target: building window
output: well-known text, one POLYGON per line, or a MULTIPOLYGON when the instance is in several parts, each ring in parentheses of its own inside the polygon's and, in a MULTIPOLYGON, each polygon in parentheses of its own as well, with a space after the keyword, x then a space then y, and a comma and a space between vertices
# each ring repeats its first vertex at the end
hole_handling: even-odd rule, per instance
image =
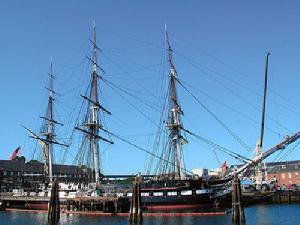
POLYGON ((295 165, 295 168, 298 169, 298 165, 295 165))
POLYGON ((4 171, 4 176, 7 176, 7 171, 4 171))
POLYGON ((291 179, 291 173, 288 173, 288 178, 291 179))
POLYGON ((285 175, 286 174, 282 173, 282 179, 285 179, 285 175))
POLYGON ((282 169, 286 169, 286 165, 282 165, 281 167, 282 169))
POLYGON ((297 179, 298 177, 298 172, 295 172, 295 175, 297 179))

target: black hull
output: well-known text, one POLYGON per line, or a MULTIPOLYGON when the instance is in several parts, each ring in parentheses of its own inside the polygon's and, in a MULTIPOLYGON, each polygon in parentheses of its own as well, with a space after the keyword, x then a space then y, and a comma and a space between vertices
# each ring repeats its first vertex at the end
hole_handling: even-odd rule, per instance
POLYGON ((144 210, 149 211, 213 211, 216 209, 214 200, 210 197, 210 194, 202 194, 204 195, 179 196, 156 196, 142 197, 142 205, 144 210))
POLYGON ((216 199, 212 197, 214 193, 213 192, 213 188, 208 187, 204 182, 197 180, 191 180, 189 181, 183 181, 180 186, 176 186, 171 184, 160 182, 154 183, 152 182, 147 188, 147 184, 141 189, 142 197, 142 206, 144 210, 149 211, 174 211, 178 212, 189 211, 214 211, 217 209, 216 204, 216 199))

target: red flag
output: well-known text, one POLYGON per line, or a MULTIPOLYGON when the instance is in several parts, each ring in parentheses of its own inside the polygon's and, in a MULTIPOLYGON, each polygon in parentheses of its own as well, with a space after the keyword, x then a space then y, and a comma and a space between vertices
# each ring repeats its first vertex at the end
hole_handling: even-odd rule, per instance
POLYGON ((21 149, 20 145, 17 149, 15 149, 9 157, 9 160, 14 160, 19 154, 21 150, 21 149))
POLYGON ((222 176, 224 176, 226 172, 228 167, 227 168, 227 163, 228 162, 224 161, 221 168, 222 168, 222 176))

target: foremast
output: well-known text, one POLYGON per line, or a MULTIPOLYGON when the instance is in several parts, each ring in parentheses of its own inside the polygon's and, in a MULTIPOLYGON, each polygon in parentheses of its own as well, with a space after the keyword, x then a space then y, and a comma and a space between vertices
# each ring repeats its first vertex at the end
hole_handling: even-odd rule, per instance
POLYGON ((166 126, 169 132, 168 139, 170 142, 171 161, 173 165, 173 170, 170 171, 174 177, 173 178, 181 180, 185 179, 185 172, 184 174, 185 169, 184 160, 182 150, 182 143, 185 141, 182 136, 181 133, 182 126, 181 117, 183 113, 179 104, 178 100, 176 83, 176 79, 177 73, 173 61, 173 52, 169 40, 168 33, 166 30, 166 36, 167 52, 168 60, 170 68, 169 77, 169 94, 168 98, 169 103, 168 116, 168 120, 166 126))
POLYGON ((30 137, 34 138, 40 143, 42 150, 42 156, 44 163, 44 172, 45 182, 53 182, 54 177, 53 174, 53 145, 55 144, 63 146, 68 147, 68 145, 56 141, 55 136, 55 125, 64 125, 54 119, 53 107, 54 103, 54 94, 58 94, 53 90, 53 79, 55 78, 53 74, 53 67, 52 60, 51 58, 49 73, 48 72, 49 78, 49 84, 46 88, 48 91, 48 101, 46 113, 45 115, 40 117, 43 121, 40 133, 40 136, 39 136, 29 129, 23 126, 31 135, 30 137))
POLYGON ((53 93, 53 78, 54 80, 53 72, 52 59, 51 59, 49 75, 49 85, 48 89, 49 93, 48 100, 48 105, 46 114, 44 118, 46 126, 45 126, 44 130, 43 127, 40 134, 45 137, 46 143, 45 141, 45 145, 42 145, 42 150, 44 162, 44 169, 45 177, 49 177, 49 182, 53 182, 53 172, 52 168, 53 158, 53 144, 54 130, 53 109, 53 100, 54 102, 53 93))

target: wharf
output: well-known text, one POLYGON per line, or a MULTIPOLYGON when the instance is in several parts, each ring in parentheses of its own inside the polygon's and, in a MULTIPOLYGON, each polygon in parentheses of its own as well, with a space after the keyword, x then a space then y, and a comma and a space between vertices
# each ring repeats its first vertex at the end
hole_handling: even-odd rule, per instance
POLYGON ((273 203, 300 203, 300 190, 285 190, 283 191, 278 191, 274 193, 273 198, 273 203))
MULTIPOLYGON (((65 198, 60 198, 60 204, 62 210, 71 211, 92 211, 111 212, 115 213, 122 212, 128 212, 129 210, 130 202, 128 197, 108 196, 99 196, 95 197, 87 197, 65 198)), ((48 207, 49 197, 31 196, 0 196, 0 202, 5 203, 7 209, 14 209, 35 210, 46 210, 48 207)))
MULTIPOLYGON (((164 212, 164 213, 160 212, 156 212, 150 213, 149 212, 143 213, 143 216, 148 217, 174 217, 174 216, 178 217, 193 216, 191 217, 204 216, 222 216, 226 215, 231 212, 229 211, 223 210, 225 211, 209 212, 172 212, 168 213, 164 212)), ((88 216, 99 216, 108 217, 113 216, 128 217, 130 213, 113 213, 94 211, 66 211, 64 210, 60 213, 77 215, 88 216)), ((46 213, 49 211, 45 210, 38 210, 18 209, 12 209, 10 208, 5 211, 22 212, 27 212, 42 213, 46 213)))
MULTIPOLYGON (((61 212, 72 214, 103 216, 128 216, 130 205, 130 198, 121 196, 101 196, 93 197, 89 196, 87 197, 65 198, 60 198, 61 212)), ((247 194, 243 193, 243 203, 246 207, 247 205, 266 204, 295 203, 300 203, 300 190, 277 190, 279 191, 255 192, 248 192, 247 194)), ((0 198, 1 208, 8 210, 28 210, 47 211, 49 199, 49 197, 39 196, 14 196, 2 195, 0 198)), ((211 215, 220 215, 224 214, 226 208, 231 208, 231 197, 224 199, 224 204, 220 204, 220 208, 221 212, 211 212, 181 213, 170 213, 148 212, 144 212, 143 215, 148 216, 183 216, 188 215, 192 216, 211 215)))

